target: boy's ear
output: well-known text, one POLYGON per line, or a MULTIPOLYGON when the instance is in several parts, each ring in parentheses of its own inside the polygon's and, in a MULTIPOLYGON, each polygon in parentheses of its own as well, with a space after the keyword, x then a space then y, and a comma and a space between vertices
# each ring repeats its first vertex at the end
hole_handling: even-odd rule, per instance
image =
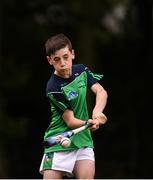
POLYGON ((75 53, 73 49, 72 50, 72 59, 75 59, 75 53))
POLYGON ((49 64, 52 65, 52 61, 50 57, 48 56, 46 56, 47 59, 49 64))

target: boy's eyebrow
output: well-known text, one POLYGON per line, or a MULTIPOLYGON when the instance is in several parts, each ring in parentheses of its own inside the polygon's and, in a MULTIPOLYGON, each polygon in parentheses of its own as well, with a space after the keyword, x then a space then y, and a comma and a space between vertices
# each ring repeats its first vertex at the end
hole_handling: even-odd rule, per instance
MULTIPOLYGON (((68 53, 66 53, 61 56, 68 56, 68 53)), ((53 59, 57 58, 61 58, 58 56, 54 56, 53 59)))

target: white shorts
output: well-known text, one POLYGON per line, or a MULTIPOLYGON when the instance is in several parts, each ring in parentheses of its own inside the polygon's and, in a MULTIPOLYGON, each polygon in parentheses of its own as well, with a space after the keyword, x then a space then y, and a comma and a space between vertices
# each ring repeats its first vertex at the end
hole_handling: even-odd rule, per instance
POLYGON ((39 171, 42 175, 44 170, 57 170, 65 172, 69 174, 72 174, 74 166, 76 161, 81 160, 90 160, 95 161, 95 159, 94 152, 92 148, 83 148, 81 149, 76 150, 72 151, 56 152, 55 152, 44 154, 40 167, 39 171))

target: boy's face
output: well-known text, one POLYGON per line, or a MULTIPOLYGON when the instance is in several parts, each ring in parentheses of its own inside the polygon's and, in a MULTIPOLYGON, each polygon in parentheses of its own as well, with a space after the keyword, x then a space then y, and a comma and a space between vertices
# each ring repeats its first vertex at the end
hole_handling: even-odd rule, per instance
POLYGON ((67 72, 71 70, 72 65, 72 61, 74 58, 74 53, 73 49, 71 52, 67 46, 66 47, 56 51, 56 52, 49 57, 48 55, 47 57, 48 61, 51 66, 52 64, 55 70, 55 72, 57 75, 64 74, 62 73, 67 72))

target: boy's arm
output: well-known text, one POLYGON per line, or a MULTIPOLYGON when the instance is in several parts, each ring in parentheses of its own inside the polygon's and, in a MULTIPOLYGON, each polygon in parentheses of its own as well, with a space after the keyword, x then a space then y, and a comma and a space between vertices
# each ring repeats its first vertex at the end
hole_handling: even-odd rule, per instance
POLYGON ((103 111, 106 105, 107 101, 107 93, 105 89, 98 83, 98 82, 94 84, 91 88, 91 89, 94 93, 96 97, 95 98, 95 104, 92 114, 92 119, 97 121, 97 120, 99 121, 99 125, 103 124, 105 123, 107 119, 105 115, 104 116, 103 111))
MULTIPOLYGON (((100 125, 104 124, 107 120, 106 116, 102 113, 106 105, 107 101, 107 93, 104 89, 99 83, 95 83, 91 88, 91 90, 95 93, 96 97, 96 101, 95 106, 93 110, 92 117, 93 118, 88 120, 88 122, 93 124, 91 128, 89 128, 93 131, 98 129, 100 125)), ((66 109, 63 114, 62 117, 65 122, 69 128, 74 129, 80 127, 85 124, 85 121, 80 119, 75 118, 74 115, 73 111, 69 109, 66 109)))
POLYGON ((70 109, 66 109, 63 114, 62 117, 65 122, 69 128, 74 129, 82 126, 87 122, 85 121, 74 117, 74 114, 72 110, 70 109))

